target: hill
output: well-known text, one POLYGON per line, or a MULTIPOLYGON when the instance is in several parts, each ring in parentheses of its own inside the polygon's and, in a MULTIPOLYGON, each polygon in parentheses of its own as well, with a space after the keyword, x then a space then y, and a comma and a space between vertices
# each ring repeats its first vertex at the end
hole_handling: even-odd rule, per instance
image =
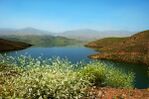
POLYGON ((100 31, 89 29, 79 29, 81 30, 76 30, 68 31, 61 33, 58 34, 61 36, 63 36, 69 38, 80 40, 87 41, 91 41, 107 37, 114 36, 116 37, 129 36, 131 32, 132 35, 132 32, 128 31, 100 31))
POLYGON ((140 32, 129 37, 121 38, 107 38, 91 42, 86 45, 88 47, 94 48, 98 50, 102 51, 102 53, 98 54, 91 55, 90 58, 97 59, 106 59, 110 60, 126 62, 133 63, 141 63, 149 65, 149 34, 149 30, 145 30, 147 31, 140 32))
POLYGON ((53 33, 48 31, 40 30, 35 28, 29 27, 21 29, 14 29, 4 28, 0 28, 0 36, 13 35, 18 35, 22 36, 27 35, 52 35, 53 33))
POLYGON ((28 47, 32 45, 20 42, 8 41, 9 40, 0 39, 0 52, 6 51, 10 51, 23 49, 28 47))
MULTIPOLYGON (((5 36, 44 36, 42 35, 46 36, 55 37, 57 36, 60 37, 64 38, 63 37, 67 38, 74 40, 74 39, 80 41, 86 42, 87 41, 89 42, 95 40, 107 37, 113 36, 117 37, 128 36, 134 32, 126 31, 100 31, 89 29, 82 29, 67 31, 59 33, 49 32, 50 31, 40 30, 35 28, 29 27, 26 28, 20 29, 14 29, 4 28, 0 28, 0 35, 1 37, 5 36)), ((36 37, 32 37, 34 38, 36 37)))
POLYGON ((27 43, 37 46, 60 46, 73 45, 81 42, 79 41, 74 39, 70 39, 65 37, 59 36, 53 36, 54 33, 50 32, 37 29, 29 27, 28 28, 18 29, 0 29, 0 37, 4 39, 14 41, 27 43))
POLYGON ((79 41, 74 39, 70 39, 66 37, 60 36, 53 36, 54 33, 46 31, 40 30, 34 28, 28 27, 29 28, 19 29, 0 29, 0 37, 4 39, 13 41, 22 42, 28 43, 36 46, 64 46, 77 44, 82 42, 79 41))
POLYGON ((8 35, 10 36, 6 35, 8 36, 2 36, 2 38, 6 38, 5 39, 19 42, 23 42, 31 44, 35 46, 44 46, 44 47, 48 46, 46 47, 51 46, 62 46, 73 45, 81 42, 73 39, 71 39, 64 37, 58 36, 44 35, 26 35, 22 36, 18 35, 8 35))

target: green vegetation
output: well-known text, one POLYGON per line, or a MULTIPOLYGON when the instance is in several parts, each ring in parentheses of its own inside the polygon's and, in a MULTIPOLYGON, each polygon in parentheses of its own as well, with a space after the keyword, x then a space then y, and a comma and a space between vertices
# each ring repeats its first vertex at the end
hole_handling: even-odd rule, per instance
POLYGON ((109 38, 103 39, 88 43, 86 46, 89 47, 94 48, 103 52, 103 53, 93 55, 89 56, 94 59, 105 59, 117 61, 124 62, 134 63, 141 64, 139 63, 149 65, 149 34, 149 30, 147 30, 142 32, 141 32, 134 35, 130 37, 124 38, 109 38))
POLYGON ((130 88, 132 87, 134 82, 133 83, 134 79, 134 74, 131 72, 127 74, 123 73, 122 70, 117 69, 117 68, 106 66, 106 65, 99 62, 95 62, 88 64, 81 70, 81 75, 82 73, 83 77, 87 77, 86 76, 92 79, 88 79, 91 80, 89 81, 96 85, 103 86, 119 87, 124 88, 124 87, 126 88, 130 88))
POLYGON ((53 46, 63 46, 72 45, 76 44, 81 43, 81 42, 74 39, 70 39, 65 37, 58 36, 44 35, 22 35, 24 36, 18 35, 9 35, 7 36, 3 36, 3 38, 14 41, 19 41, 31 44, 37 46, 46 46, 44 47, 48 46, 46 47, 53 46))
POLYGON ((134 75, 133 73, 129 73, 127 74, 120 70, 112 67, 109 67, 102 63, 98 62, 93 62, 85 64, 81 63, 75 64, 73 64, 66 59, 55 58, 51 59, 42 60, 40 57, 36 59, 32 58, 29 56, 27 57, 23 56, 12 58, 14 57, 8 56, 3 56, 1 57, 0 66, 0 96, 6 98, 15 98, 42 99, 56 98, 59 99, 76 99, 84 97, 88 97, 89 93, 88 95, 87 89, 93 86, 107 86, 125 88, 132 88, 134 83, 134 75))

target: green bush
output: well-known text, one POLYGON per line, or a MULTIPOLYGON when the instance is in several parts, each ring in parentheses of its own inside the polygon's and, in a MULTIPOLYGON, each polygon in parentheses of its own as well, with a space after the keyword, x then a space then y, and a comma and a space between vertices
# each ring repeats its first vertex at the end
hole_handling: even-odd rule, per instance
POLYGON ((133 86, 134 84, 134 77, 135 79, 134 73, 130 72, 129 73, 125 73, 121 70, 120 69, 109 66, 106 66, 105 64, 98 62, 92 62, 94 63, 86 64, 88 65, 80 70, 80 75, 85 76, 83 77, 87 77, 91 78, 88 80, 91 81, 94 85, 107 86, 115 87, 126 88, 131 88, 135 86, 133 86))
POLYGON ((4 82, 0 85, 0 96, 4 97, 5 98, 19 98, 36 99, 40 98, 41 99, 58 98, 56 99, 76 99, 88 96, 87 92, 87 89, 93 85, 105 85, 115 87, 124 87, 128 88, 133 87, 133 84, 134 76, 132 73, 128 74, 126 74, 119 70, 115 68, 110 68, 107 66, 99 62, 94 62, 86 64, 73 64, 66 59, 55 58, 51 59, 42 60, 42 58, 34 59, 34 58, 22 56, 13 58, 13 57, 6 56, 1 59, 0 64, 1 67, 0 72, 0 80, 4 82), (78 67, 83 66, 79 68, 75 68, 73 67, 78 67), (1 69, 4 68, 6 69, 1 69))
POLYGON ((85 77, 94 85, 104 85, 104 82, 103 81, 106 75, 105 76, 106 72, 106 66, 103 64, 99 62, 95 62, 97 63, 94 62, 92 63, 86 65, 86 66, 79 70, 80 74, 80 76, 85 77))

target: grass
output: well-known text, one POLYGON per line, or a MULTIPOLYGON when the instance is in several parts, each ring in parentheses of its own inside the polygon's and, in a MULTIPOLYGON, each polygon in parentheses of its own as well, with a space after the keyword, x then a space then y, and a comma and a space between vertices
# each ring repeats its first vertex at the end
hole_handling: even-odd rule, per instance
POLYGON ((22 56, 14 58, 10 56, 3 56, 5 57, 1 57, 0 66, 0 96, 6 98, 15 98, 44 99, 62 99, 77 99, 81 98, 86 97, 89 95, 87 91, 88 88, 96 85, 97 86, 107 86, 125 88, 133 88, 134 77, 134 73, 129 73, 127 74, 120 70, 116 68, 109 67, 102 63, 98 62, 93 62, 84 64, 84 63, 73 64, 66 59, 61 59, 57 57, 57 58, 43 60, 40 57, 36 59, 34 58, 22 56))
POLYGON ((121 38, 106 38, 99 40, 94 41, 87 44, 86 46, 89 47, 93 48, 101 52, 102 53, 98 54, 90 55, 89 57, 93 59, 99 59, 110 60, 122 62, 133 63, 138 64, 142 64, 149 65, 149 46, 149 30, 145 30, 147 31, 143 31, 129 37, 121 38))
POLYGON ((128 38, 124 37, 126 38, 111 37, 112 38, 105 38, 91 42, 85 45, 86 47, 90 47, 100 51, 108 51, 108 52, 118 49, 115 47, 119 46, 120 42, 122 42, 128 38))
POLYGON ((2 38, 8 39, 9 40, 21 42, 19 41, 24 42, 31 44, 35 46, 43 46, 47 47, 52 46, 62 46, 75 45, 81 43, 81 42, 74 39, 71 39, 59 36, 41 35, 43 36, 39 35, 30 35, 22 36, 17 35, 13 35, 9 36, 3 36, 2 38))

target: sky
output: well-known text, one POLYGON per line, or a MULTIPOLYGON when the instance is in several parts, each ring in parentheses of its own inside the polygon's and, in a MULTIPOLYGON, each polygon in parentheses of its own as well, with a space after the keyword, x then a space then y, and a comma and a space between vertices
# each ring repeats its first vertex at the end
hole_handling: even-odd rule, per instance
POLYGON ((145 30, 149 29, 149 0, 0 0, 0 28, 18 28, 33 27, 39 29, 57 32, 68 31, 66 30, 85 29, 92 29, 102 31, 116 30, 137 31, 145 30))

